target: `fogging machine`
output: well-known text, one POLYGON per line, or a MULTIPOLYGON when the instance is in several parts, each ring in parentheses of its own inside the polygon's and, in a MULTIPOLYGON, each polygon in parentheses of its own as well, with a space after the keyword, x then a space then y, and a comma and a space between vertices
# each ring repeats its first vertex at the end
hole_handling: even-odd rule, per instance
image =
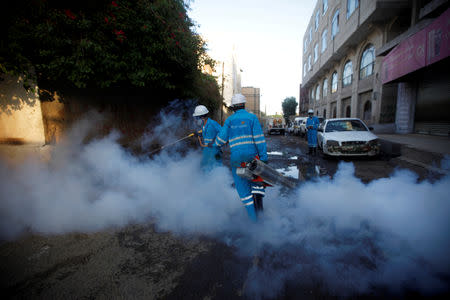
POLYGON ((254 181, 260 181, 258 178, 262 179, 262 182, 266 185, 272 186, 280 184, 289 188, 295 188, 296 184, 294 181, 290 180, 268 165, 260 160, 256 158, 249 163, 245 163, 240 167, 236 168, 236 174, 241 177, 254 181))

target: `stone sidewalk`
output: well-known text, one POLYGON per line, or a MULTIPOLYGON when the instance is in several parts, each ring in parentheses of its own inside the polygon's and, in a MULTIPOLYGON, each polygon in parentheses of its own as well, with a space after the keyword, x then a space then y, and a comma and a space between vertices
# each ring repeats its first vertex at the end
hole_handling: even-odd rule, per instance
POLYGON ((417 134, 378 134, 381 143, 381 147, 383 152, 405 162, 421 167, 436 173, 445 174, 449 172, 450 166, 450 137, 417 134))

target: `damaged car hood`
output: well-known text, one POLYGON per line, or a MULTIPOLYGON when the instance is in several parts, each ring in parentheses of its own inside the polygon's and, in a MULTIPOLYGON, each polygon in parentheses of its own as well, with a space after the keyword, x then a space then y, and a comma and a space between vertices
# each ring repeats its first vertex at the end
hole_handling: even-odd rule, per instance
POLYGON ((328 132, 324 133, 324 136, 326 140, 334 140, 339 142, 350 141, 367 141, 365 142, 378 138, 376 135, 368 131, 343 131, 341 132, 328 132))

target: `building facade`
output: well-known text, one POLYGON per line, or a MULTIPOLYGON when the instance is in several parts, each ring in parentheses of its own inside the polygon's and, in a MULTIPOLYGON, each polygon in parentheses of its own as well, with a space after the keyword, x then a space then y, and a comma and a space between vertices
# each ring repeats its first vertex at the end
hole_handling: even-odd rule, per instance
POLYGON ((217 120, 221 125, 228 116, 232 114, 232 112, 229 108, 231 105, 231 100, 233 95, 241 92, 242 89, 241 84, 241 75, 242 71, 240 68, 234 46, 231 50, 226 56, 226 57, 220 60, 216 60, 215 71, 211 74, 215 77, 220 88, 220 92, 222 96, 223 100, 220 111, 216 113, 218 116, 217 120))
POLYGON ((241 92, 246 98, 246 110, 254 114, 259 118, 261 117, 260 104, 260 88, 250 87, 242 87, 242 92, 241 92))
POLYGON ((397 106, 397 97, 406 93, 402 84, 394 80, 388 82, 383 80, 382 73, 384 58, 395 46, 392 41, 417 25, 420 21, 421 11, 433 4, 433 12, 422 18, 434 18, 445 11, 448 1, 436 0, 432 1, 420 0, 398 0, 394 1, 384 0, 318 0, 303 40, 303 48, 301 98, 300 102, 305 101, 314 110, 315 114, 326 118, 345 117, 355 117, 360 118, 380 132, 392 132, 398 129, 399 118, 397 106), (390 48, 383 48, 389 44, 393 44, 390 48))

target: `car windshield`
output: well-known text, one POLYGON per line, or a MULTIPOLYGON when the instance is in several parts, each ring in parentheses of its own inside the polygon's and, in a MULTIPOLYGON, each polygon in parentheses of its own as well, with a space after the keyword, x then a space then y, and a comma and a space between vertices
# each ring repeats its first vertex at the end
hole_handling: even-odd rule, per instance
POLYGON ((340 120, 338 121, 331 121, 326 124, 326 127, 325 132, 333 132, 352 131, 367 131, 367 129, 361 121, 357 120, 340 120))

